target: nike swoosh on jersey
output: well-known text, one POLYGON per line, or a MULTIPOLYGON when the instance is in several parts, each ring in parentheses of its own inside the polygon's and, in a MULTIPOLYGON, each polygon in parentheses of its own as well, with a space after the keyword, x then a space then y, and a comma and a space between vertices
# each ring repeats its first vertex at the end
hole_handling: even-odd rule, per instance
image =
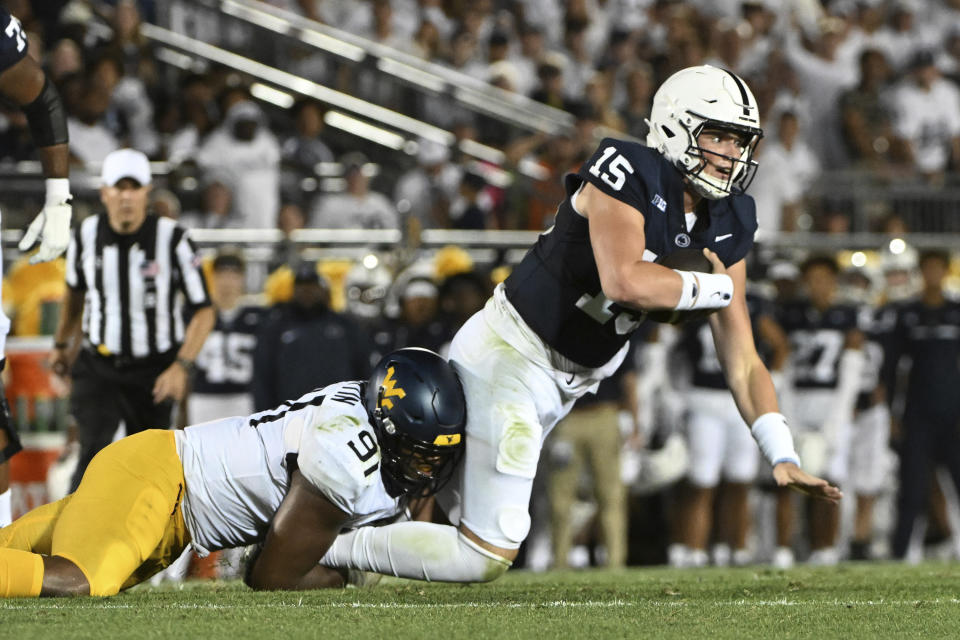
POLYGON ((733 233, 730 233, 721 235, 715 237, 715 242, 718 242, 726 239, 732 237, 733 233))

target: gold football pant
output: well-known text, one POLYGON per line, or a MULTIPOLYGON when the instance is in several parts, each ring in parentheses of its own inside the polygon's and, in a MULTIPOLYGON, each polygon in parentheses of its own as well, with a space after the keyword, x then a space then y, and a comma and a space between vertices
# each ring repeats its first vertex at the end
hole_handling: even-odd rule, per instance
MULTIPOLYGON (((61 500, 35 509, 0 531, 0 576, 4 574, 5 548, 66 558, 78 566, 89 582, 91 595, 107 596, 144 581, 176 560, 191 541, 180 510, 184 487, 183 467, 176 452, 174 431, 148 430, 122 439, 103 449, 90 463, 77 490, 61 500)), ((9 554, 9 562, 23 563, 21 555, 9 554)), ((36 593, 12 593, 8 595, 36 595, 36 593)))

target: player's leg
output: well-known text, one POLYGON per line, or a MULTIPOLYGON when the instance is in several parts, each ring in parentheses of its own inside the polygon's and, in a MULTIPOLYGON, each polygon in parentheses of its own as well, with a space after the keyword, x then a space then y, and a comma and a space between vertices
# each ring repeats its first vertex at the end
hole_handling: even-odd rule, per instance
POLYGON ((682 508, 681 525, 683 532, 683 542, 688 549, 688 564, 692 566, 704 566, 708 559, 707 548, 712 526, 713 504, 715 489, 719 481, 722 461, 725 448, 724 439, 725 435, 723 422, 715 412, 700 402, 691 393, 691 405, 696 408, 691 411, 688 423, 688 441, 690 449, 690 470, 688 474, 688 492, 682 508))
POLYGON ((589 448, 589 457, 598 507, 598 515, 603 539, 607 553, 605 565, 614 568, 625 566, 627 546, 627 520, 626 489, 621 477, 620 460, 620 437, 618 407, 612 403, 604 403, 593 410, 593 422, 585 431, 585 441, 589 448))
POLYGON ((49 555, 52 541, 53 531, 61 512, 72 496, 68 496, 60 500, 39 506, 21 517, 6 527, 0 530, 0 548, 8 548, 42 554, 49 555))
POLYGON ((95 361, 95 356, 82 349, 72 370, 70 404, 71 413, 76 421, 78 442, 80 446, 79 459, 70 484, 71 493, 77 489, 87 467, 96 454, 111 443, 120 423, 120 415, 114 381, 107 376, 109 364, 95 361))
POLYGON ((851 462, 850 475, 856 499, 856 505, 852 538, 850 545, 850 557, 855 560, 868 559, 874 526, 874 507, 877 496, 883 487, 885 471, 887 465, 890 415, 887 405, 882 402, 863 411, 857 418, 854 426, 856 446, 851 447, 851 462))
POLYGON ((78 488, 60 515, 53 534, 51 553, 71 561, 87 577, 90 595, 111 595, 132 584, 131 577, 146 578, 136 571, 149 560, 156 559, 149 570, 157 570, 165 558, 176 559, 189 541, 179 507, 184 485, 182 465, 177 455, 173 432, 152 430, 125 438, 110 445, 92 460, 78 488))
POLYGON ((573 533, 571 525, 571 512, 575 498, 583 465, 582 452, 578 440, 584 418, 575 411, 558 424, 550 444, 548 453, 549 457, 548 497, 551 511, 551 539, 553 550, 553 563, 556 568, 568 568, 568 557, 572 544, 573 533))
POLYGON ((726 480, 720 493, 719 507, 718 538, 726 543, 731 551, 731 559, 735 565, 743 565, 751 560, 746 546, 747 538, 751 524, 751 517, 749 505, 749 494, 752 484, 758 473, 760 459, 758 450, 750 432, 740 417, 732 402, 724 422, 725 436, 725 448, 721 474, 726 480))

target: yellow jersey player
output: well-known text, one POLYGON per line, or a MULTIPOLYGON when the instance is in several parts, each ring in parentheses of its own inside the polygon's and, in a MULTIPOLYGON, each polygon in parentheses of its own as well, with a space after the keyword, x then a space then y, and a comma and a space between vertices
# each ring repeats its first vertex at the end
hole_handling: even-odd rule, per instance
POLYGON ((34 510, 0 531, 0 596, 112 595, 147 579, 174 561, 189 544, 201 556, 215 550, 261 543, 248 569, 245 582, 255 589, 308 589, 343 585, 345 575, 317 564, 339 532, 400 515, 411 500, 434 494, 451 476, 462 453, 466 409, 462 386, 452 367, 435 352, 410 347, 384 356, 369 381, 340 382, 314 391, 269 411, 204 423, 178 431, 148 430, 112 443, 92 460, 76 492, 59 501, 34 510))

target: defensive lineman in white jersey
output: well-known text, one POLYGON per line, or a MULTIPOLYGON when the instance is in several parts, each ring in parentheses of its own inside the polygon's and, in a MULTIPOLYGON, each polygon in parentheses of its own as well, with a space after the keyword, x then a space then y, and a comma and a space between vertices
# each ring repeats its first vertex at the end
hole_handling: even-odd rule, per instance
POLYGON ((39 507, 0 531, 0 597, 74 595, 111 595, 147 579, 176 559, 189 544, 201 555, 216 550, 261 543, 244 579, 257 589, 304 589, 343 585, 345 575, 317 564, 339 532, 401 514, 411 500, 431 495, 450 478, 462 452, 463 430, 466 418, 463 389, 451 366, 441 356, 424 349, 402 349, 385 356, 369 381, 341 382, 312 392, 269 411, 195 425, 179 431, 148 430, 112 443, 93 459, 76 492, 55 503, 39 507))

